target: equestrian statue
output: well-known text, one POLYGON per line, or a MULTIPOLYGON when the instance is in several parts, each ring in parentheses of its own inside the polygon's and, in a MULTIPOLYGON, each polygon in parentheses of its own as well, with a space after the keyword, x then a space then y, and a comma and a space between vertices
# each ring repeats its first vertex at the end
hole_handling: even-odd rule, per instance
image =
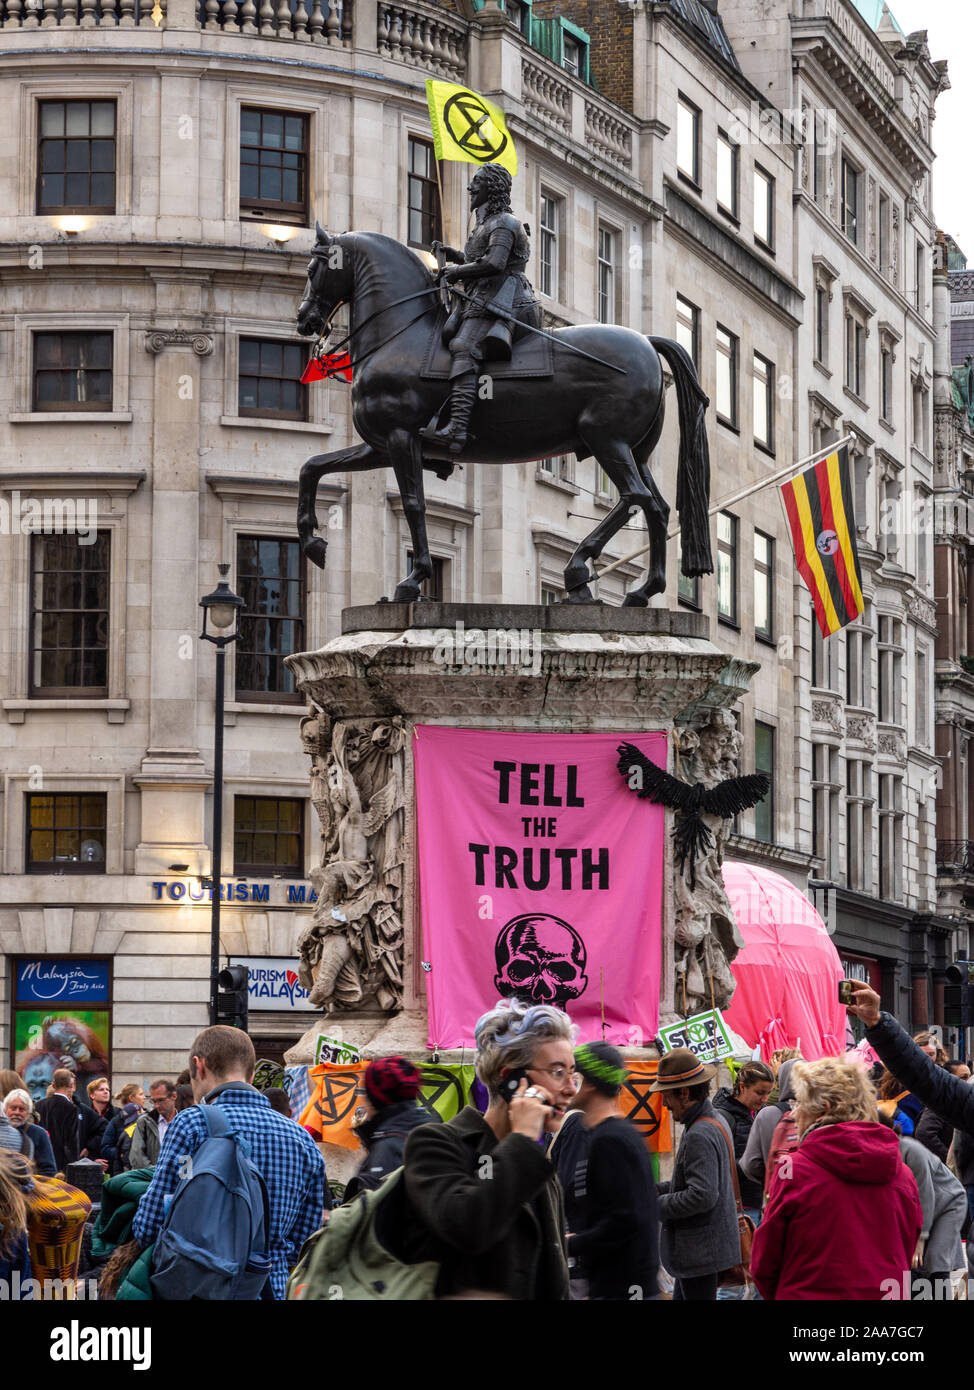
POLYGON ((710 467, 704 416, 709 400, 699 384, 692 360, 678 342, 600 323, 543 331, 538 304, 524 273, 529 257, 528 229, 512 213, 510 174, 493 163, 477 169, 468 188, 476 222, 462 252, 435 242, 435 275, 415 252, 383 234, 352 232, 332 237, 317 224, 306 293, 296 315, 299 334, 318 337, 317 355, 336 309, 349 306, 349 332, 329 353, 344 348, 352 373, 352 414, 362 445, 309 459, 301 469, 297 529, 304 554, 323 568, 327 543, 317 532, 315 501, 319 481, 325 474, 394 468, 412 543, 412 567, 395 589, 394 602, 416 602, 432 569, 426 532, 423 470, 447 478, 458 463, 521 464, 572 452, 581 460, 594 456, 618 490, 620 500, 574 551, 563 574, 568 602, 594 602, 589 566, 637 508, 644 513, 651 547, 646 578, 623 601, 628 606, 645 606, 651 596, 664 590, 668 508, 647 466, 662 431, 664 411, 663 357, 674 377, 680 430, 676 501, 679 512, 683 574, 690 577, 713 572, 708 512, 710 467))

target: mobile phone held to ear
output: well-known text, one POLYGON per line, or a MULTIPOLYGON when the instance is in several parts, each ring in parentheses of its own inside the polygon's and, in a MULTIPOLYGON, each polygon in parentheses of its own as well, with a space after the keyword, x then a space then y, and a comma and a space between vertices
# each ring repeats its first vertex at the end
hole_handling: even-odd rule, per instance
POLYGON ((517 1069, 502 1079, 500 1086, 500 1096, 508 1104, 517 1091, 521 1081, 529 1076, 526 1069, 517 1069))
POLYGON ((848 1006, 855 1004, 855 999, 853 987, 853 982, 846 980, 841 980, 838 985, 838 1000, 841 1005, 848 1006))

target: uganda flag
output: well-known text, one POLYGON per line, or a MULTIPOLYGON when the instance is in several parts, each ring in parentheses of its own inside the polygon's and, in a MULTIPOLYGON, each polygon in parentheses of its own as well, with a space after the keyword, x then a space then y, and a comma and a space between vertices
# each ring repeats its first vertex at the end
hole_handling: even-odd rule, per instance
POLYGON ((812 595, 817 619, 823 637, 828 637, 856 619, 864 610, 859 561, 857 552, 848 451, 844 446, 782 486, 781 490, 790 526, 799 573, 812 595))
POLYGON ((436 158, 480 164, 498 163, 513 176, 517 173, 517 158, 512 139, 507 129, 504 114, 499 108, 474 91, 453 83, 427 79, 426 88, 436 158))

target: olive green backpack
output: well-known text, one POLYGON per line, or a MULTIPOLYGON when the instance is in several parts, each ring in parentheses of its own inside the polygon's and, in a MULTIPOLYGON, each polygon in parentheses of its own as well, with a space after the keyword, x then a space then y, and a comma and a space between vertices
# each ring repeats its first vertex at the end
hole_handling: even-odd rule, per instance
POLYGON ((408 1264, 392 1253, 380 1240, 376 1229, 380 1216, 385 1230, 401 1229, 405 1195, 402 1167, 389 1174, 377 1189, 362 1191, 351 1203, 334 1209, 327 1224, 308 1239, 290 1276, 287 1288, 287 1300, 308 1301, 335 1300, 412 1301, 433 1300, 440 1267, 434 1260, 408 1264))

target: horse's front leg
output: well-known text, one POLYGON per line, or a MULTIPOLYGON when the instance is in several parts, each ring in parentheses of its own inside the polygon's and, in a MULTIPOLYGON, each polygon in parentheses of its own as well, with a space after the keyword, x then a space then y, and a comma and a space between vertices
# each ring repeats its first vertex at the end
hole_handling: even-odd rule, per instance
POLYGON ((324 538, 316 535, 318 524, 315 504, 318 485, 323 475, 342 472, 369 471, 386 467, 388 459, 368 445, 364 444, 353 448, 312 457, 303 464, 299 476, 299 493, 297 511, 297 527, 302 553, 320 568, 325 568, 327 544, 324 538))
POLYGON ((412 566, 407 576, 396 586, 393 602, 414 602, 420 599, 422 583, 432 575, 432 563, 429 551, 426 527, 426 508, 422 473, 423 467, 421 447, 418 439, 404 429, 396 429, 388 436, 387 441, 390 462, 394 470, 412 543, 412 566))

